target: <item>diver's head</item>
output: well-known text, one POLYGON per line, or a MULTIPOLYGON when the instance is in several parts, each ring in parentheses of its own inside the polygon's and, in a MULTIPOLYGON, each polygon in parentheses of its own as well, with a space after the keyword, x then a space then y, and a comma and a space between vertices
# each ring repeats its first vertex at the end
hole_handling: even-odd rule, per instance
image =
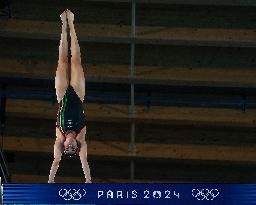
POLYGON ((64 142, 64 151, 65 155, 67 155, 71 157, 72 156, 76 154, 77 154, 77 153, 79 149, 79 144, 77 140, 75 139, 76 133, 73 131, 69 131, 65 133, 66 140, 64 142))

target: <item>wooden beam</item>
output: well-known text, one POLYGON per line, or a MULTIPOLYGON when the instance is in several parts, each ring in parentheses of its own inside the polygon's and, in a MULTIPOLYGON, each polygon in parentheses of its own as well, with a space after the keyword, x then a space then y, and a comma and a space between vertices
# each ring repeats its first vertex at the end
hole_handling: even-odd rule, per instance
MULTIPOLYGON (((143 3, 144 4, 151 4, 162 5, 160 4, 167 5, 173 5, 171 4, 178 5, 197 5, 202 6, 200 5, 213 6, 256 6, 256 4, 254 0, 206 0, 208 1, 202 0, 136 0, 136 3, 139 4, 143 3)), ((98 2, 103 3, 101 2, 118 3, 131 3, 131 0, 87 0, 87 2, 98 2)), ((72 6, 78 7, 80 4, 76 2, 75 2, 71 4, 73 5, 72 6)), ((63 3, 57 3, 53 5, 55 5, 60 7, 63 3)), ((38 1, 32 1, 36 3, 38 1)), ((31 2, 25 1, 29 3, 31 2)), ((65 6, 65 1, 64 4, 65 6)))
MULTIPOLYGON (((124 179, 104 178, 93 178, 93 183, 164 183, 186 183, 186 181, 178 181, 172 180, 174 181, 167 180, 167 181, 147 180, 136 180, 132 181, 128 179, 124 179)), ((48 176, 34 175, 17 174, 13 174, 11 177, 12 183, 47 183, 48 179, 48 176)), ((55 183, 84 183, 84 178, 82 177, 66 177, 56 176, 55 181, 55 183)), ((194 183, 192 182, 190 181, 190 183, 194 183)), ((197 181, 193 182, 196 183, 196 182, 197 181)))
POLYGON ((233 68, 228 69, 219 67, 220 68, 206 68, 208 67, 200 68, 194 67, 191 69, 187 67, 174 67, 152 66, 137 66, 136 73, 136 78, 141 81, 145 80, 158 82, 159 83, 168 85, 169 84, 176 84, 175 83, 182 85, 189 85, 193 86, 197 85, 208 86, 221 86, 225 87, 228 86, 233 87, 234 85, 238 87, 241 86, 241 87, 245 86, 254 87, 256 86, 255 81, 256 76, 256 72, 251 69, 231 69, 233 68))
MULTIPOLYGON (((240 29, 232 30, 234 29, 200 28, 196 29, 192 28, 174 28, 142 26, 137 26, 136 31, 136 43, 141 44, 152 44, 175 45, 198 46, 237 47, 256 47, 256 41, 255 32, 252 30, 240 29)), ((61 23, 39 21, 19 20, 9 19, 11 20, 0 20, 0 37, 8 37, 32 39, 39 39, 60 40, 60 30, 61 23)), ((122 26, 99 24, 80 24, 76 23, 76 28, 78 35, 80 41, 93 42, 125 43, 129 43, 133 40, 129 36, 130 26, 122 26)))
MULTIPOLYGON (((57 116, 57 105, 53 105, 52 103, 47 101, 33 100, 32 101, 28 100, 20 100, 8 99, 7 101, 6 108, 7 116, 22 116, 27 115, 25 116, 37 119, 41 118, 46 119, 55 119, 57 116)), ((118 121, 120 120, 125 121, 129 121, 131 120, 128 114, 128 106, 124 105, 102 104, 86 104, 87 116, 87 120, 98 121, 118 121), (89 114, 93 112, 93 115, 89 114)))
MULTIPOLYGON (((41 79, 54 79, 56 74, 57 64, 57 59, 55 63, 43 61, 39 61, 35 62, 29 60, 25 60, 20 61, 15 59, 1 58, 0 61, 0 72, 2 76, 10 76, 23 77, 41 79)), ((86 80, 90 81, 101 82, 110 82, 114 81, 123 82, 123 80, 128 80, 129 76, 129 65, 124 65, 102 64, 84 64, 83 66, 86 70, 86 80)))
MULTIPOLYGON (((139 3, 152 4, 166 4, 185 5, 198 5, 217 6, 256 6, 256 2, 253 0, 246 0, 248 1, 240 0, 235 0, 237 1, 231 0, 206 0, 208 1, 202 0, 137 0, 136 3, 141 4, 139 3)), ((114 2, 119 3, 124 2, 131 3, 131 0, 88 0, 91 2, 103 2, 101 1, 108 2, 114 2)))
MULTIPOLYGON (((150 143, 175 144, 184 144, 229 145, 235 146, 239 145, 244 146, 254 144, 255 140, 255 128, 242 127, 221 127, 199 126, 174 126, 170 125, 168 126, 155 123, 154 124, 136 123, 136 136, 140 136, 136 139, 136 143, 141 143, 145 142, 150 143)), ((55 134, 55 119, 51 120, 47 119, 30 119, 25 116, 22 118, 15 118, 7 117, 5 125, 4 136, 28 137, 45 138, 54 138, 55 134), (39 124, 41 128, 37 128, 39 124)), ((104 140, 110 141, 129 142, 130 138, 130 123, 126 123, 116 122, 112 123, 106 122, 99 122, 87 121, 87 140, 101 141, 104 140)))
MULTIPOLYGON (((89 121, 121 122, 129 122, 133 121, 137 122, 162 124, 185 125, 201 125, 224 126, 256 127, 256 109, 251 109, 246 112, 234 109, 214 108, 202 108, 180 107, 175 107, 153 106, 149 108, 142 106, 136 106, 136 114, 132 115, 129 114, 129 108, 127 105, 107 104, 101 104, 87 103, 85 107, 87 119, 89 121)), ((7 99, 6 108, 7 116, 20 117, 27 117, 37 119, 56 119, 57 109, 57 105, 52 105, 52 103, 48 101, 32 100, 27 100, 7 99)))
MULTIPOLYGON (((245 162, 256 163, 256 145, 247 146, 243 146, 213 145, 178 144, 142 143, 136 143, 136 148, 137 152, 135 158, 149 158, 179 160, 191 160, 214 161, 245 162)), ((6 136, 4 142, 4 149, 7 151, 36 152, 53 153, 53 149, 54 139, 35 138, 19 137, 10 136, 6 136)), ((124 142, 104 141, 88 141, 88 156, 98 156, 121 157, 130 157, 128 150, 129 144, 124 142)))
MULTIPOLYGON (((256 87, 256 69, 235 69, 215 68, 196 68, 190 69, 186 67, 140 66, 136 66, 136 76, 135 83, 175 85, 210 86, 217 87, 221 86, 225 87, 227 86, 234 87, 232 86, 241 87, 256 87)), ((40 61, 36 63, 28 60, 21 61, 14 59, 2 58, 0 61, 0 70, 1 76, 34 78, 37 79, 55 79, 57 63, 44 62, 40 61)), ((83 67, 86 68, 86 80, 90 82, 100 82, 123 83, 129 83, 132 81, 129 76, 129 65, 101 64, 84 64, 83 67)))

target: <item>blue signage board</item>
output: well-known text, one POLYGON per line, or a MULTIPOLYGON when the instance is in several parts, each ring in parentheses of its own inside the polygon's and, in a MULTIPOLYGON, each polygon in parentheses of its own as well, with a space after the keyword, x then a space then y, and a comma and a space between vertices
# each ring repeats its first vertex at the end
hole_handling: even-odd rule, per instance
POLYGON ((175 205, 202 205, 206 204, 213 205, 227 205, 256 204, 256 184, 160 184, 151 184, 147 183, 143 184, 134 183, 120 184, 50 184, 23 184, 7 183, 2 185, 2 198, 3 204, 121 204, 126 205, 130 204, 175 205))

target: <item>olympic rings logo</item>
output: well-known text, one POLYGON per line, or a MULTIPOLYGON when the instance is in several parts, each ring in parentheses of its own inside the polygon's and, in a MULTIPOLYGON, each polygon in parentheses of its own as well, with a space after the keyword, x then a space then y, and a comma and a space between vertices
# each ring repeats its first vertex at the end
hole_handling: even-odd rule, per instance
POLYGON ((82 189, 84 193, 83 192, 83 196, 80 192, 80 189, 76 190, 77 189, 68 189, 70 190, 64 189, 60 189, 59 191, 59 195, 61 198, 62 196, 64 200, 68 201, 72 199, 77 201, 81 199, 82 197, 86 195, 86 191, 83 189, 82 189))
POLYGON ((212 200, 218 196, 219 194, 219 193, 218 189, 210 189, 212 190, 206 189, 200 189, 202 190, 197 189, 193 189, 192 192, 192 196, 196 198, 198 200, 212 200))

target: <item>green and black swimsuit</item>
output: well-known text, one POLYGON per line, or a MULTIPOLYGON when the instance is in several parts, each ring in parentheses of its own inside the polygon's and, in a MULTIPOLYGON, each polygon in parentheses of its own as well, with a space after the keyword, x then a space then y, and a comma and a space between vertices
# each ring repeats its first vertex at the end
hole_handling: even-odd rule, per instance
POLYGON ((79 134, 81 130, 85 127, 86 123, 85 122, 85 115, 83 109, 83 104, 82 102, 71 85, 70 84, 67 88, 66 92, 59 104, 59 107, 57 117, 57 126, 65 137, 65 132, 70 131, 75 131, 77 136, 79 134))

